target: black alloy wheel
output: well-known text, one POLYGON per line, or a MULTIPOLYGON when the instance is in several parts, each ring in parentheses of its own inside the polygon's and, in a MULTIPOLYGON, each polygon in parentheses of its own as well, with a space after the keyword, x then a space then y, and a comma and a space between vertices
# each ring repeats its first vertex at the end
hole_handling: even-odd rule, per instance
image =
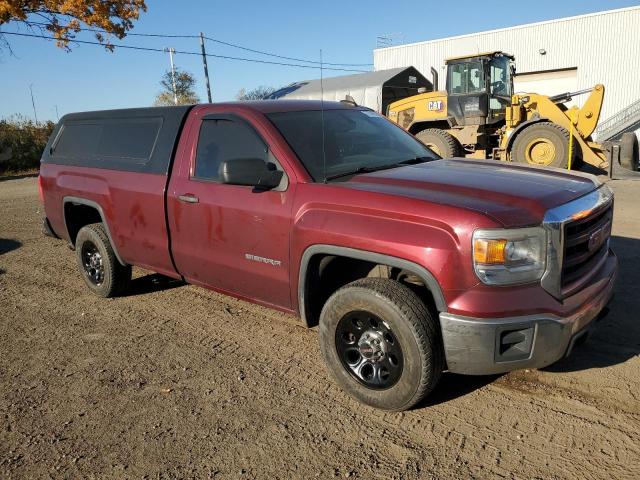
POLYGON ((84 271, 90 282, 97 286, 101 285, 104 280, 104 269, 103 260, 99 250, 94 243, 90 241, 86 241, 82 246, 81 256, 83 261, 84 271))
POLYGON ((403 365, 403 355, 399 341, 385 322, 370 312, 360 310, 348 313, 339 321, 336 331, 336 349, 345 368, 360 382, 368 388, 377 389, 385 389, 394 385, 399 379, 402 373, 403 365))

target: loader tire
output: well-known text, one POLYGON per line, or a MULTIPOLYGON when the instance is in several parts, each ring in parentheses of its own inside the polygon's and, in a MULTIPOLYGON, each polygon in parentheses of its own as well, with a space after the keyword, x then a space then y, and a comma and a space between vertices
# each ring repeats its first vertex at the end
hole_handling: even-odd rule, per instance
POLYGON ((636 134, 632 132, 622 134, 620 148, 620 165, 629 170, 638 171, 639 167, 639 158, 638 140, 636 134))
MULTIPOLYGON (((527 127, 517 134, 510 152, 512 161, 535 166, 562 168, 566 169, 568 165, 569 132, 559 125, 549 122, 539 122, 527 127)), ((575 141, 573 145, 572 165, 575 165, 578 157, 579 146, 575 141)))
POLYGON ((464 150, 462 146, 454 136, 444 130, 433 128, 420 131, 416 135, 417 138, 442 158, 464 157, 464 150))

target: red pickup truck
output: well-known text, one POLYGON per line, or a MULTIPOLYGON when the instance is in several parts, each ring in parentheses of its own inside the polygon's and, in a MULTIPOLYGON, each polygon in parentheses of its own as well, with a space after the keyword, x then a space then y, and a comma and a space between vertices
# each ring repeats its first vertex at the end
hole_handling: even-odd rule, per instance
POLYGON ((434 388, 444 371, 466 374, 492 374, 522 368, 544 367, 567 355, 578 340, 584 337, 611 296, 618 261, 609 247, 613 207, 613 192, 593 176, 489 161, 441 159, 413 137, 371 110, 339 103, 295 101, 266 101, 79 113, 62 117, 43 154, 39 182, 45 212, 44 233, 67 240, 75 251, 79 269, 89 289, 104 297, 126 294, 133 265, 300 316, 307 326, 319 325, 321 351, 331 374, 342 388, 366 404, 385 409, 404 410, 416 404, 434 388))

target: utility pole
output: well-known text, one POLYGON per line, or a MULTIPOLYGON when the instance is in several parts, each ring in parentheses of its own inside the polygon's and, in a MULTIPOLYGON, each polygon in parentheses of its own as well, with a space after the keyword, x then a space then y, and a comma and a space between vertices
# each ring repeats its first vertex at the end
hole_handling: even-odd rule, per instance
POLYGON ((170 58, 171 71, 172 79, 172 83, 174 99, 174 104, 178 104, 177 90, 175 76, 175 68, 173 58, 173 54, 175 53, 175 49, 173 48, 165 48, 165 52, 166 50, 169 54, 170 58))
POLYGON ((38 124, 38 121, 36 109, 33 92, 32 86, 33 88, 33 84, 30 84, 29 86, 31 97, 34 114, 35 119, 35 123, 38 124))
POLYGON ((58 106, 56 105, 54 105, 57 119, 58 122, 59 120, 58 106))
POLYGON ((212 103, 212 97, 209 78, 207 61, 206 54, 205 50, 204 37, 202 32, 200 32, 200 38, 202 57, 204 69, 205 81, 207 90, 208 100, 209 103, 212 103))

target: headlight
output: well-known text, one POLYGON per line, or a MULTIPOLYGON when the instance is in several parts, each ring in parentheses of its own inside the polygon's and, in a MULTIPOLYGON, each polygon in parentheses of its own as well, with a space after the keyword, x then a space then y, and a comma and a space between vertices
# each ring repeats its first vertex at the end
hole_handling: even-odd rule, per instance
POLYGON ((546 268, 546 231, 540 227, 531 228, 476 230, 473 235, 473 255, 474 267, 476 274, 483 283, 494 285, 506 285, 522 283, 528 283, 540 280, 546 268))

